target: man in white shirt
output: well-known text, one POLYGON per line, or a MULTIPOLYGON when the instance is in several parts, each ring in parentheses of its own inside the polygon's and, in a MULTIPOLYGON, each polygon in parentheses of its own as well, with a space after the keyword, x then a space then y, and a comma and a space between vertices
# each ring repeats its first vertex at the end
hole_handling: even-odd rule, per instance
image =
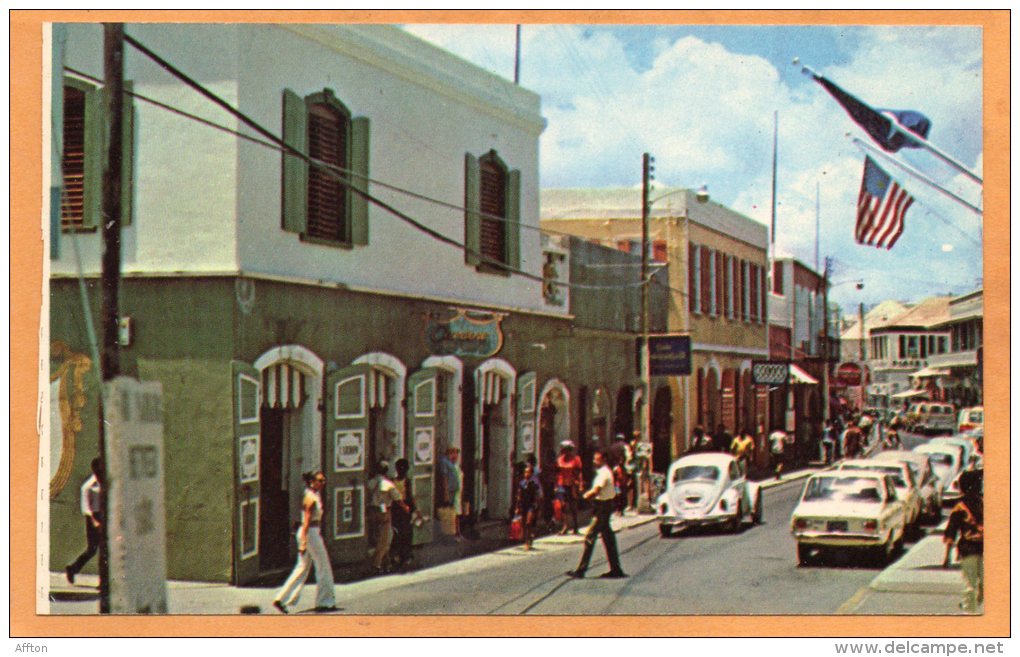
POLYGON ((85 520, 85 526, 87 546, 84 552, 71 564, 65 568, 65 573, 68 583, 74 584, 75 577, 85 565, 99 550, 101 538, 101 500, 102 470, 100 458, 94 458, 91 463, 92 474, 82 485, 80 493, 80 508, 85 520))
POLYGON ((375 541, 372 562, 376 574, 383 574, 387 569, 388 558, 392 541, 392 526, 391 505, 397 505, 409 513, 409 508, 403 500, 399 490, 388 477, 388 461, 379 461, 373 469, 373 478, 368 481, 367 486, 369 493, 369 520, 375 531, 375 541))
POLYGON ((784 431, 777 429, 769 435, 770 448, 776 480, 780 479, 782 474, 786 454, 786 444, 788 441, 788 436, 784 431))
POLYGON ((583 494, 584 499, 594 500, 595 508, 595 515, 585 534, 583 554, 577 568, 566 573, 568 577, 580 579, 584 577, 592 555, 596 539, 600 534, 611 570, 600 576, 604 578, 622 578, 626 577, 620 564, 615 536, 610 521, 614 508, 614 501, 616 494, 614 479, 603 451, 595 451, 593 461, 596 471, 591 489, 583 494))

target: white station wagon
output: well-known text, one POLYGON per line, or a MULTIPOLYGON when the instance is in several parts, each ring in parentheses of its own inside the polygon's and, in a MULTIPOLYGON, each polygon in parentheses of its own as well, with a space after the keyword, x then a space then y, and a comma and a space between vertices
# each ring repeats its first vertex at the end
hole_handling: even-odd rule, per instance
POLYGON ((737 460, 729 454, 718 452, 692 454, 679 459, 670 466, 665 482, 666 490, 657 500, 656 507, 660 531, 663 537, 669 537, 674 530, 682 530, 687 527, 722 524, 732 531, 738 531, 745 516, 754 524, 760 524, 763 514, 762 491, 757 484, 748 481, 737 460))
POLYGON ((886 561, 902 546, 905 528, 905 511, 903 502, 899 500, 892 477, 886 473, 871 471, 845 471, 833 470, 815 474, 807 481, 800 501, 791 516, 791 531, 797 542, 798 560, 801 565, 808 565, 816 554, 827 550, 851 548, 886 561))

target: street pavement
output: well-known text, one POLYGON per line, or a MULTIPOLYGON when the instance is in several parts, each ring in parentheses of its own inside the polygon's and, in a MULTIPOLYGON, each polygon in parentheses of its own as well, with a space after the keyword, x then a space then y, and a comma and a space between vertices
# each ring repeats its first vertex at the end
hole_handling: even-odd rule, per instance
MULTIPOLYGON (((691 529, 678 538, 660 539, 653 515, 630 515, 614 518, 624 567, 631 577, 621 580, 600 580, 597 576, 606 569, 603 548, 598 544, 588 578, 577 582, 562 575, 577 563, 582 538, 574 535, 541 537, 529 553, 516 546, 404 574, 384 576, 336 585, 339 613, 350 615, 387 614, 556 615, 645 614, 957 614, 963 579, 958 569, 942 569, 942 546, 937 534, 923 538, 893 564, 881 571, 838 563, 825 567, 799 568, 787 523, 802 487, 800 481, 816 469, 807 469, 765 483, 765 523, 733 533, 691 529)), ((271 605, 275 587, 239 587, 215 583, 172 581, 168 583, 168 608, 171 614, 202 614, 277 613, 271 605)), ((98 607, 95 576, 80 575, 75 586, 68 585, 61 573, 50 573, 50 614, 96 614, 98 607)), ((307 585, 295 612, 310 613, 315 587, 307 585)))

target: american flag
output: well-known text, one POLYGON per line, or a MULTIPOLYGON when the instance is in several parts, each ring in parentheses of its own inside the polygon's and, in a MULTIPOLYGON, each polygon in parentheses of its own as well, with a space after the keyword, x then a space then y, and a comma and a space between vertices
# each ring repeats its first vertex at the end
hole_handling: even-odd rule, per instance
POLYGON ((868 156, 865 162, 864 174, 858 201, 855 237, 858 243, 881 248, 891 249, 904 230, 904 217, 914 199, 868 156))

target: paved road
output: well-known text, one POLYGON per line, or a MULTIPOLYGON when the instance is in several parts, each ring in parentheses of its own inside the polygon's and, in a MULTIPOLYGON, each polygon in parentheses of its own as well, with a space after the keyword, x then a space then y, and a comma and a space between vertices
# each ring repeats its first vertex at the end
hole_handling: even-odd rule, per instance
POLYGON ((575 565, 581 546, 544 544, 536 551, 508 550, 462 565, 448 565, 427 574, 385 578, 386 583, 338 587, 339 603, 347 614, 549 614, 833 614, 876 576, 879 568, 835 564, 799 569, 788 522, 804 480, 769 489, 765 494, 765 524, 733 534, 705 530, 667 539, 660 538, 654 522, 619 534, 623 565, 630 577, 624 580, 600 580, 596 576, 607 569, 600 544, 588 578, 580 582, 563 577, 563 572, 575 565))

